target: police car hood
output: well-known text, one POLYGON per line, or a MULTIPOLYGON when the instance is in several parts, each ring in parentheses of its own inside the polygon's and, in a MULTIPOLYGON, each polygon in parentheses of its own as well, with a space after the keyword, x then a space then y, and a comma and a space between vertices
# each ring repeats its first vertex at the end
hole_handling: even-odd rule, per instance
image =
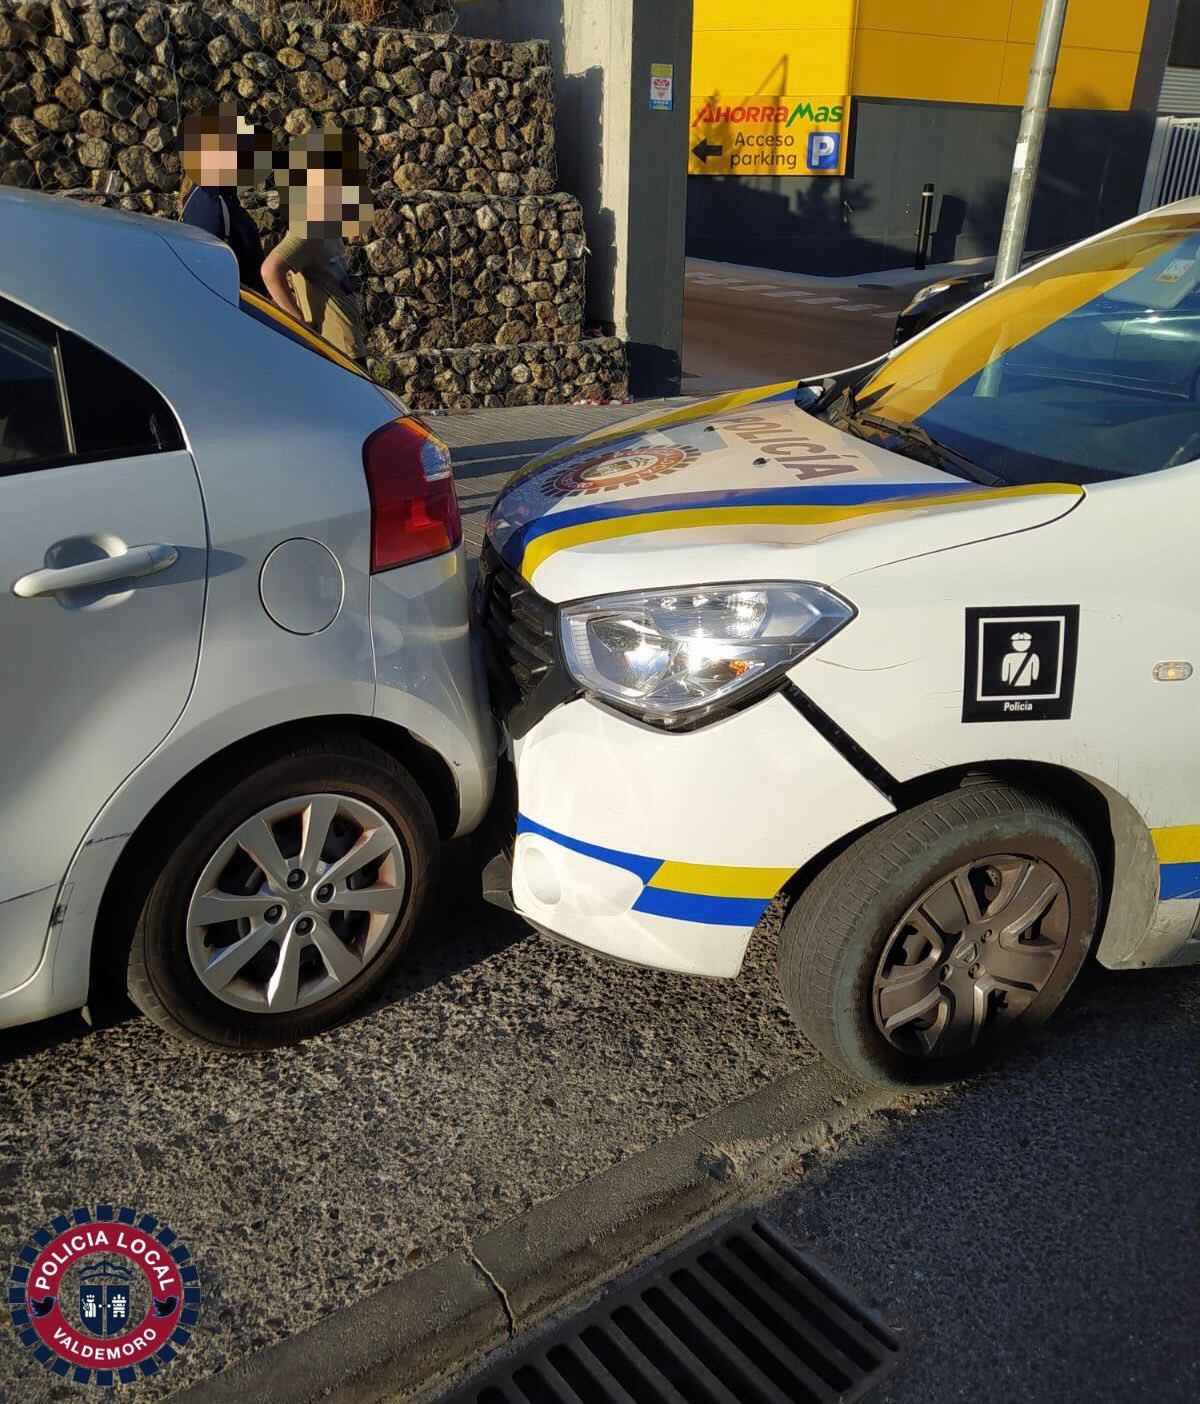
POLYGON ((1078 485, 1050 484, 995 488, 969 482, 845 433, 795 405, 795 381, 654 414, 573 440, 515 473, 497 500, 488 523, 488 537, 503 560, 553 602, 629 590, 760 579, 804 579, 832 584, 860 570, 1043 525, 1069 512, 1083 494, 1078 485))

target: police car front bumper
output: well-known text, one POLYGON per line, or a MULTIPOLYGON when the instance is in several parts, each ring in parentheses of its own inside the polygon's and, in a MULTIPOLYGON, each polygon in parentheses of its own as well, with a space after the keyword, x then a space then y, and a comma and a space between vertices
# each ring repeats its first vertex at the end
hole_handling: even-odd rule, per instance
POLYGON ((672 736, 582 697, 552 708, 513 743, 519 811, 511 864, 512 906, 532 924, 617 959, 694 975, 736 976, 758 919, 796 871, 846 834, 894 811, 889 801, 777 691, 757 704, 701 729, 672 736))

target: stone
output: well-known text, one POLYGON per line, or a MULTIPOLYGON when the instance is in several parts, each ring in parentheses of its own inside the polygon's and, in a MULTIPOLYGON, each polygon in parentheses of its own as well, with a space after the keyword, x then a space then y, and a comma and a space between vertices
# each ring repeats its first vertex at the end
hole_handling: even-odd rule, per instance
POLYGON ((426 94, 419 94, 407 100, 407 105, 412 115, 412 122, 416 127, 426 129, 435 127, 437 123, 437 115, 436 106, 431 98, 426 94))
POLYGON ((159 187, 162 181, 162 171, 149 151, 142 145, 132 145, 118 152, 117 162, 119 168, 135 190, 159 187))
POLYGON ((166 37, 166 29, 161 8, 154 7, 139 15, 134 24, 135 30, 144 43, 151 46, 157 45, 163 42, 166 37))
POLYGON ((87 136, 99 139, 106 137, 109 130, 109 119, 101 112, 95 109, 90 109, 80 114, 79 119, 79 127, 87 136))
POLYGON ((50 132, 57 133, 64 133, 72 129, 75 125, 73 116, 60 103, 48 103, 35 107, 33 115, 39 126, 50 132))
POLYGON ((366 259, 372 271, 379 274, 384 274, 395 271, 404 265, 406 259, 403 251, 393 239, 376 239, 365 246, 366 259))
POLYGON ((173 94, 175 86, 171 71, 165 66, 155 64, 137 68, 133 76, 134 83, 142 92, 162 97, 167 97, 173 94))
POLYGON ((111 25, 108 35, 108 47, 112 53, 136 61, 145 56, 145 49, 140 39, 130 27, 121 22, 116 22, 111 25))
POLYGON ((9 129, 19 142, 26 147, 31 147, 40 140, 42 135, 41 131, 31 116, 18 115, 13 117, 8 123, 9 129))
POLYGON ((89 46, 102 46, 106 43, 107 37, 103 14, 96 8, 89 7, 80 11, 76 11, 77 18, 84 38, 89 46))
POLYGON ((397 33, 386 33, 381 36, 376 46, 373 58, 373 67, 383 73, 393 73, 408 60, 410 53, 408 43, 397 33))
POLYGON ((86 167, 93 169, 103 169, 108 167, 110 163, 111 147, 109 143, 103 140, 89 137, 77 143, 76 152, 81 163, 86 167))
POLYGON ((219 34, 209 42, 206 49, 210 63, 216 67, 221 67, 231 62, 236 55, 237 51, 231 38, 226 34, 219 34))
POLYGON ((280 65, 289 70, 298 70, 302 68, 306 61, 304 54, 296 48, 291 46, 280 49, 275 56, 280 65))
POLYGON ((289 135, 296 136, 304 134, 313 129, 314 125, 312 114, 303 108, 295 108, 288 113, 285 119, 284 126, 286 131, 289 135))
POLYGON ((110 83, 123 77, 126 71, 125 66, 121 59, 107 50, 93 45, 89 45, 78 51, 78 64, 83 73, 98 83, 110 83))
POLYGON ((234 11, 222 16, 223 23, 239 49, 252 50, 260 47, 261 37, 258 27, 249 15, 238 11, 234 11))
POLYGON ((265 53, 258 51, 252 51, 242 55, 241 61, 253 76, 263 80, 271 80, 277 72, 277 65, 274 59, 265 53))
POLYGON ((77 80, 70 77, 65 77, 56 85, 54 92, 57 99, 65 108, 74 113, 79 113, 90 105, 90 92, 77 80))
POLYGON ((412 97, 426 92, 426 81, 418 69, 410 65, 399 70, 392 81, 392 91, 401 97, 412 97))
POLYGON ((54 21, 56 35, 71 46, 79 46, 82 35, 71 6, 64 0, 52 0, 51 11, 54 21))
POLYGON ((328 83, 323 74, 305 70, 298 75, 296 83, 298 95, 307 106, 316 110, 324 110, 332 105, 333 97, 328 83))
POLYGON ((260 34, 261 42, 270 49, 274 50, 286 44, 288 36, 287 26, 277 17, 273 15, 267 15, 260 21, 260 34))
POLYGON ((0 16, 0 49, 16 49, 29 43, 33 37, 32 32, 28 26, 14 19, 0 16))
POLYGON ((44 39, 42 45, 42 51, 48 61, 50 66, 60 72, 66 71, 71 65, 71 51, 65 41, 56 35, 51 35, 44 39))
POLYGON ((28 116, 32 114, 34 103, 32 90, 28 84, 22 83, 5 89, 0 94, 0 108, 6 113, 14 115, 28 116))
POLYGON ((122 117, 131 112, 137 104, 131 92, 128 88, 120 86, 108 86, 101 91, 100 104, 104 112, 113 117, 122 117))
POLYGON ((157 154, 172 148, 175 144, 176 139, 174 129, 166 124, 161 123, 148 126, 144 133, 143 143, 150 151, 157 154))

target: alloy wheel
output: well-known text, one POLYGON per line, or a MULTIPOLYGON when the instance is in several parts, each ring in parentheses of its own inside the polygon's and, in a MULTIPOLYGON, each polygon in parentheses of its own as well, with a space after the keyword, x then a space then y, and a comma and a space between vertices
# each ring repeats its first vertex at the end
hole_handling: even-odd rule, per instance
POLYGON ((993 1037, 1025 1011, 1050 979, 1065 949, 1070 922, 1070 900, 1062 876, 1045 860, 1007 854, 974 859, 934 882, 909 908, 886 941, 872 981, 872 1010, 876 1026, 894 1048, 926 1059, 960 1056, 993 1037))
POLYGON ((239 1009, 266 1014, 291 1012, 325 999, 357 977, 380 952, 404 909, 408 874, 403 847, 393 824, 371 804, 349 796, 326 792, 299 796, 262 809, 240 824, 222 843, 204 867, 190 900, 186 919, 188 956, 199 979, 216 998, 239 1009))

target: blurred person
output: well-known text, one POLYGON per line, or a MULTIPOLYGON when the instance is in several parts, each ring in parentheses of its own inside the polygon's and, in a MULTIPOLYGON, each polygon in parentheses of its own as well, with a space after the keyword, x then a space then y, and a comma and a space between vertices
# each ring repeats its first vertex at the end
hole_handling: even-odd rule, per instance
POLYGON ((250 187, 264 181, 273 169, 271 137, 239 116, 233 104, 224 103, 187 114, 180 129, 185 178, 180 193, 180 221, 205 230, 228 243, 237 257, 240 284, 266 295, 261 273, 263 253, 259 232, 238 198, 238 187, 250 187))
POLYGON ((288 212, 289 232, 262 264, 262 278, 271 297, 282 310, 297 318, 348 356, 361 362, 366 354, 365 324, 357 283, 350 271, 343 239, 368 236, 374 215, 357 136, 355 132, 324 128, 298 137, 289 148, 286 167, 280 164, 275 182, 284 188, 288 212))

